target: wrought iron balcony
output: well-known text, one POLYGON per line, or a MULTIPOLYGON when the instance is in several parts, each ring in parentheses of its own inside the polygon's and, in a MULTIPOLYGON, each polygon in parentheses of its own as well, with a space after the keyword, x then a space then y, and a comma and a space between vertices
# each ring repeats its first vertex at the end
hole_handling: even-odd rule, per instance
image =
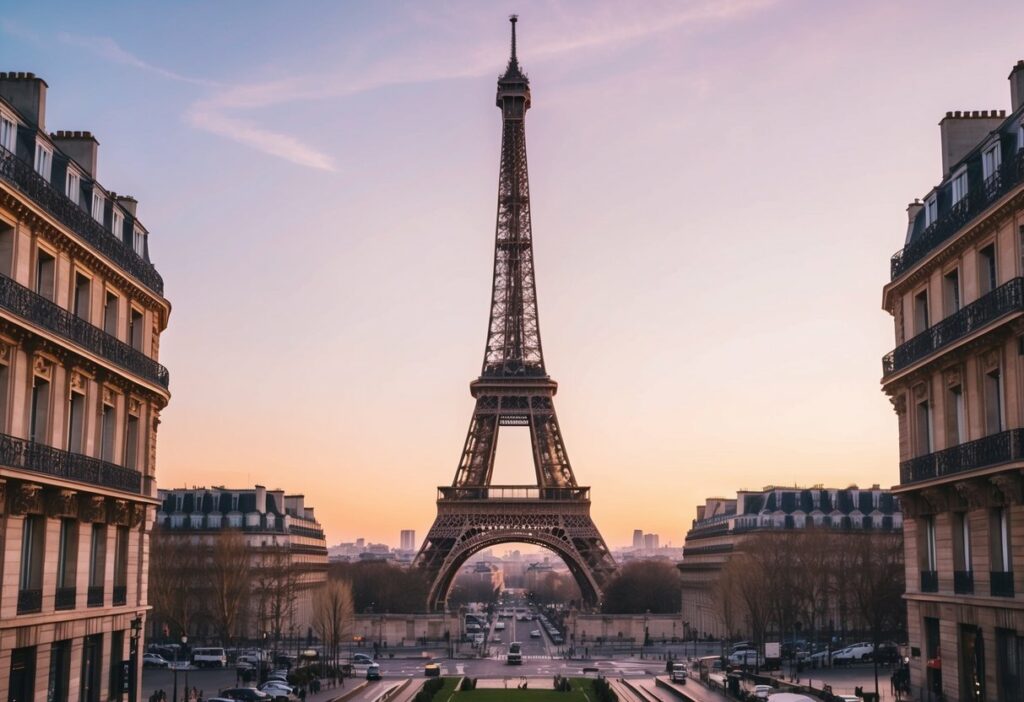
POLYGON ((0 307, 85 348, 128 371, 165 388, 169 387, 169 373, 166 368, 143 353, 10 278, 0 273, 0 307))
POLYGON ((566 487, 548 488, 533 486, 492 485, 488 486, 460 487, 442 486, 438 488, 438 500, 457 501, 489 500, 498 501, 533 501, 537 500, 568 501, 589 501, 589 487, 566 487))
POLYGON ((112 604, 115 606, 121 606, 126 604, 127 600, 127 587, 124 585, 114 585, 112 593, 112 604))
POLYGON ((897 347, 883 358, 883 376, 888 376, 926 357, 941 348, 968 335, 1001 317, 1012 312, 1024 311, 1024 278, 1015 278, 995 289, 897 347))
POLYGON ((1011 571, 990 571, 990 579, 991 587, 990 591, 992 596, 1001 597, 1015 597, 1014 578, 1014 573, 1011 571))
POLYGON ((954 571, 954 592, 957 594, 973 594, 974 590, 974 579, 972 571, 954 571))
POLYGON ((141 473, 94 458, 79 454, 65 451, 5 434, 0 434, 0 464, 14 468, 31 471, 62 478, 134 493, 140 493, 142 486, 141 473))
POLYGON ((17 614, 23 614, 36 613, 41 611, 42 607, 42 589, 29 589, 27 590, 19 590, 17 602, 17 614))
POLYGON ((89 586, 87 592, 87 607, 96 607, 103 606, 104 602, 104 586, 89 586))
POLYGON ((924 593, 933 593, 938 592, 938 575, 937 571, 924 571, 920 571, 920 591, 924 593))
POLYGON ((126 272, 158 294, 163 295, 163 280, 152 264, 144 260, 120 239, 93 218, 83 209, 34 170, 31 165, 0 146, 0 178, 10 183, 126 272))
POLYGON ((60 610, 73 609, 76 604, 76 588, 72 587, 57 587, 55 597, 55 609, 60 610))
POLYGON ((1018 150, 1015 156, 1002 165, 981 187, 969 191, 967 196, 920 233, 905 247, 891 257, 891 279, 895 279, 975 219, 991 204, 1024 181, 1024 150, 1018 150))
POLYGON ((1005 431, 943 450, 900 462, 900 482, 904 484, 946 476, 976 469, 1024 459, 1024 430, 1005 431))

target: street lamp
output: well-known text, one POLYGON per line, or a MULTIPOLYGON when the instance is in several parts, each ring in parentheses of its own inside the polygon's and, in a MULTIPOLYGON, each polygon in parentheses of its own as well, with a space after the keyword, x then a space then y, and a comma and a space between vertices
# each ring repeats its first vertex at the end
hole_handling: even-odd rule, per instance
POLYGON ((131 621, 130 646, 129 693, 129 702, 136 702, 137 698, 138 672, 138 646, 142 628, 142 618, 141 614, 137 614, 135 618, 131 621))
POLYGON ((645 646, 647 642, 648 636, 648 623, 650 612, 649 608, 645 613, 644 620, 643 637, 640 652, 640 658, 644 659, 645 646))
MULTIPOLYGON (((188 639, 187 635, 181 635, 181 647, 175 650, 175 662, 173 688, 172 702, 178 702, 178 684, 177 680, 178 672, 178 651, 184 649, 188 639)), ((185 697, 187 698, 187 688, 188 684, 187 671, 186 667, 186 676, 185 681, 186 693, 185 697)), ((186 666, 187 664, 187 658, 186 660, 186 666)))

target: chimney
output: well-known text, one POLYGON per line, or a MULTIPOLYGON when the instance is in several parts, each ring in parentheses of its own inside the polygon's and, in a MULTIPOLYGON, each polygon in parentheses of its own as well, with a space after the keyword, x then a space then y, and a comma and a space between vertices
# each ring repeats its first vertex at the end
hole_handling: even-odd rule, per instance
POLYGON ((40 130, 45 131, 45 110, 47 83, 30 72, 0 72, 0 96, 12 105, 28 123, 40 130))
POLYGON ((255 511, 262 514, 266 512, 266 502, 267 492, 265 486, 257 485, 255 487, 255 511))
POLYGON ((1009 75, 1011 94, 1011 111, 1017 111, 1024 103, 1024 60, 1018 60, 1009 75))
POLYGON ((953 165, 957 163, 1005 120, 1005 110, 993 110, 991 111, 965 111, 947 112, 945 117, 939 123, 941 140, 943 177, 948 176, 953 165))
POLYGON ((77 162, 85 171, 89 177, 96 179, 96 166, 98 151, 98 142, 89 131, 58 131, 51 134, 51 139, 58 148, 77 162))
POLYGON ((138 204, 137 200, 133 197, 129 195, 125 196, 118 196, 116 198, 117 203, 133 217, 136 217, 137 204, 138 204))
POLYGON ((917 217, 924 207, 924 204, 918 199, 916 199, 907 206, 908 222, 908 226, 906 238, 906 242, 909 243, 912 234, 913 234, 915 222, 917 217))

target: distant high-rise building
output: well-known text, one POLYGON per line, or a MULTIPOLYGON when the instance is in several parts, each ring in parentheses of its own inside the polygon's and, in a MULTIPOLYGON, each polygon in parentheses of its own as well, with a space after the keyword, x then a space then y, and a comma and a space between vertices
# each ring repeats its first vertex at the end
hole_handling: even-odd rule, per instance
POLYGON ((366 547, 366 543, 364 538, 357 538, 355 542, 356 548, 360 549, 364 549, 366 547))
POLYGON ((643 548, 646 550, 656 550, 659 546, 659 538, 658 534, 650 533, 643 535, 643 548))
POLYGON ((416 545, 415 530, 408 529, 400 531, 400 550, 405 551, 412 551, 416 549, 416 545))
POLYGON ((644 532, 640 529, 635 529, 633 533, 633 549, 642 549, 644 546, 644 532))

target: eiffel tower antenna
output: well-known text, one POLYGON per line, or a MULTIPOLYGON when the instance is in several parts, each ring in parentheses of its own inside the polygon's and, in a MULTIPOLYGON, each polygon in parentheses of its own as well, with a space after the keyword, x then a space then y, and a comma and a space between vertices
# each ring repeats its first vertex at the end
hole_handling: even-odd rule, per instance
POLYGON ((549 548, 564 560, 577 581, 587 605, 598 605, 602 589, 617 566, 590 516, 589 488, 577 485, 561 433, 553 401, 559 385, 547 375, 542 350, 534 269, 531 213, 525 135, 525 116, 532 103, 528 78, 519 66, 516 51, 516 15, 511 15, 511 52, 506 71, 497 81, 496 105, 502 110, 502 139, 490 313, 481 375, 469 385, 476 404, 452 486, 438 488, 438 515, 415 561, 432 581, 428 607, 443 609, 451 583, 462 564, 477 551, 504 543, 523 542, 549 548), (501 486, 491 484, 498 433, 501 426, 529 427, 536 481, 530 486, 501 486))

